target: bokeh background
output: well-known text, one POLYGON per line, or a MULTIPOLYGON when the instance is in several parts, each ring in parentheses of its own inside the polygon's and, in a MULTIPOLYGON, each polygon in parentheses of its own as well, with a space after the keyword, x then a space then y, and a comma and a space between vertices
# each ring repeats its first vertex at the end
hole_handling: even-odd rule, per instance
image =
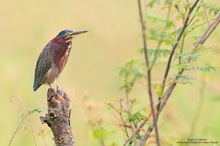
MULTIPOLYGON (((17 98, 21 99, 28 111, 40 107, 46 108, 46 92, 48 87, 45 85, 35 92, 32 90, 35 65, 40 52, 45 45, 62 30, 66 29, 79 30, 88 30, 89 32, 73 39, 73 48, 67 65, 59 79, 58 82, 71 98, 72 102, 72 113, 71 122, 76 144, 80 146, 91 145, 100 145, 93 135, 94 127, 94 123, 102 121, 103 126, 111 133, 105 142, 110 145, 114 142, 121 146, 124 141, 124 135, 119 127, 120 120, 113 111, 109 111, 105 103, 115 98, 123 97, 124 93, 118 90, 120 85, 120 80, 118 76, 118 70, 128 59, 143 56, 137 52, 142 46, 139 18, 136 1, 118 0, 86 0, 82 1, 78 0, 49 0, 45 1, 35 0, 19 0, 15 1, 9 0, 1 0, 0 9, 0 101, 0 146, 8 145, 11 137, 16 128, 20 128, 13 140, 12 145, 17 146, 30 146, 34 145, 33 135, 27 119, 23 124, 21 128, 17 126, 24 116, 24 110, 17 98)), ((219 115, 220 111, 220 93, 219 89, 220 83, 219 71, 220 63, 220 49, 219 44, 220 32, 218 27, 206 44, 210 49, 203 51, 202 55, 198 62, 204 65, 212 65, 216 67, 216 71, 206 73, 198 71, 189 72, 195 79, 192 85, 178 85, 161 116, 159 124, 161 138, 168 143, 186 137, 190 134, 192 121, 201 97, 203 96, 204 100, 200 116, 194 134, 198 138, 205 138, 210 141, 218 141, 220 144, 220 119, 219 115)), ((42 125, 39 119, 39 117, 47 112, 45 110, 41 113, 34 113, 30 115, 30 120, 32 124, 35 137, 38 145, 53 146, 52 134, 47 125, 42 125)), ((134 98, 138 98, 141 103, 149 107, 147 96, 144 89, 141 84, 131 95, 134 98)), ((158 83, 163 75, 154 70, 159 77, 153 76, 158 83)), ((163 15, 163 10, 159 9, 155 9, 155 13, 163 15)), ((219 0, 210 0, 210 2, 219 6, 219 0)), ((154 93, 156 96, 156 88, 154 88, 154 93)))

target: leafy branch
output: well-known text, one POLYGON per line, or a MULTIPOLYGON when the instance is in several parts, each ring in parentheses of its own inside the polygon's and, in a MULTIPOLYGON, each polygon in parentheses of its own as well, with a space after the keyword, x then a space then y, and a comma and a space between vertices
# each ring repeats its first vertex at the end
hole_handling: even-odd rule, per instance
MULTIPOLYGON (((220 12, 219 12, 214 20, 210 23, 209 24, 207 28, 206 28, 204 32, 199 39, 195 44, 193 49, 192 49, 193 51, 197 50, 199 46, 204 44, 207 39, 218 25, 220 21, 220 12)), ((159 114, 163 109, 167 102, 170 96, 177 84, 177 81, 180 75, 182 75, 184 71, 184 69, 182 69, 179 73, 174 82, 170 85, 166 91, 165 90, 164 96, 162 100, 161 101, 160 99, 158 104, 160 105, 158 111, 159 114)), ((153 129, 152 127, 148 127, 148 131, 150 131, 145 135, 145 139, 146 141, 152 131, 153 129)), ((190 56, 187 61, 189 63, 191 60, 191 56, 190 56)))
MULTIPOLYGON (((123 146, 125 146, 132 138, 133 137, 140 132, 140 131, 149 120, 150 117, 152 116, 154 124, 149 126, 148 127, 145 133, 142 137, 140 141, 141 146, 145 145, 145 144, 154 128, 156 133, 157 125, 155 127, 155 123, 157 123, 159 116, 159 115, 164 108, 170 96, 178 83, 183 83, 181 84, 190 83, 192 79, 192 78, 182 75, 185 70, 191 70, 195 69, 208 72, 216 69, 212 66, 198 67, 192 67, 190 63, 198 58, 197 50, 204 44, 206 40, 210 37, 211 33, 215 30, 218 25, 220 21, 220 15, 219 11, 216 15, 216 18, 210 22, 209 22, 207 27, 199 38, 194 45, 191 52, 189 53, 183 54, 183 44, 185 43, 184 38, 193 30, 199 26, 203 25, 206 23, 202 23, 196 26, 190 27, 192 28, 188 27, 194 25, 196 21, 192 22, 196 18, 196 14, 199 10, 200 6, 197 6, 200 0, 196 0, 192 5, 191 8, 189 4, 188 11, 186 18, 184 15, 184 20, 182 28, 181 28, 176 40, 173 45, 170 52, 168 51, 156 49, 157 50, 150 50, 146 48, 146 44, 144 49, 145 60, 149 61, 148 55, 147 53, 156 57, 160 56, 162 53, 164 56, 165 52, 169 55, 166 68, 164 74, 161 87, 160 88, 159 99, 157 104, 155 107, 157 111, 156 113, 156 117, 154 118, 153 113, 155 112, 151 112, 142 122, 135 130, 132 134, 125 142, 123 146), (180 52, 179 57, 181 60, 178 65, 176 65, 177 70, 178 68, 178 73, 174 79, 170 84, 165 91, 164 91, 167 80, 168 75, 171 68, 171 63, 173 60, 174 56, 178 56, 178 54, 176 54, 176 50, 180 45, 180 52), (193 13, 194 9, 196 11, 193 13), (154 121, 155 118, 157 120, 155 121, 154 121), (146 58, 147 55, 147 59, 146 58)), ((143 27, 144 22, 141 18, 142 33, 143 43, 146 43, 145 38, 146 40, 145 31, 145 26, 143 27)), ((147 68, 147 80, 151 80, 148 73, 151 73, 152 68, 148 68, 149 63, 146 62, 147 68)), ((158 141, 159 135, 156 134, 156 140, 158 146, 158 141)), ((206 21, 208 21, 208 17, 206 15, 206 21)), ((139 8, 142 7, 141 6, 139 2, 139 8)), ((152 105, 152 102, 149 103, 152 105)), ((139 14, 140 12, 140 8, 139 10, 139 14)), ((159 40, 159 39, 157 41, 161 42, 159 40)), ((153 60, 153 64, 155 63, 153 60)), ((149 81, 148 84, 149 86, 149 81)))

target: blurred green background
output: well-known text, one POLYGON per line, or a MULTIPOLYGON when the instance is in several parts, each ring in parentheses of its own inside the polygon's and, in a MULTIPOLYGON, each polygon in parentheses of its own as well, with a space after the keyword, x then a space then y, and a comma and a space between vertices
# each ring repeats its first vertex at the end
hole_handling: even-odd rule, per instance
MULTIPOLYGON (((59 0, 48 0, 46 1, 34 0, 29 1, 25 0, 11 1, 1 0, 0 9, 0 73, 1 77, 0 86, 0 145, 4 146, 8 144, 13 133, 17 127, 23 116, 24 111, 21 104, 14 97, 21 98, 27 109, 30 110, 41 107, 46 107, 46 93, 48 86, 44 85, 35 92, 32 90, 35 65, 39 54, 45 45, 61 31, 65 29, 80 30, 88 30, 89 32, 73 39, 73 46, 68 63, 60 77, 58 82, 71 98, 72 102, 72 113, 71 122, 76 144, 80 146, 87 145, 99 145, 98 141, 94 138, 92 124, 101 120, 108 131, 112 132, 107 139, 106 143, 110 144, 114 142, 121 146, 124 141, 124 135, 118 126, 120 120, 113 111, 108 111, 105 102, 112 98, 124 97, 124 93, 118 90, 120 82, 118 76, 118 68, 127 60, 134 57, 143 57, 137 52, 142 47, 142 43, 137 5, 137 1, 117 0, 106 1, 100 0, 89 0, 79 1, 67 0, 63 1, 59 0)), ((161 116, 159 126, 161 138, 168 143, 185 137, 189 134, 192 121, 201 96, 204 96, 204 102, 194 135, 199 138, 205 138, 209 140, 220 140, 220 119, 219 115, 220 93, 219 89, 220 81, 219 73, 220 55, 220 49, 219 44, 220 32, 218 27, 206 44, 210 49, 204 51, 199 60, 200 64, 212 65, 216 67, 216 72, 203 73, 199 71, 189 72, 195 79, 192 85, 178 85, 161 116), (204 91, 201 95, 201 90, 204 91)), ((49 146, 53 145, 52 134, 47 126, 41 124, 39 117, 47 112, 45 112, 30 114, 30 120, 32 123, 35 136, 38 145, 45 145, 49 146)), ((34 139, 27 119, 18 132, 13 140, 12 145, 17 146, 30 146, 34 145, 34 139)), ((145 91, 145 84, 141 83, 134 92, 130 93, 132 97, 149 106, 147 97, 145 91)), ((155 70, 157 76, 153 75, 153 79, 160 83, 162 75, 155 70)), ((154 9, 158 13, 163 13, 162 9, 154 9)), ((209 1, 218 4, 218 0, 209 1)), ((156 95, 156 88, 154 88, 154 95, 156 95)))

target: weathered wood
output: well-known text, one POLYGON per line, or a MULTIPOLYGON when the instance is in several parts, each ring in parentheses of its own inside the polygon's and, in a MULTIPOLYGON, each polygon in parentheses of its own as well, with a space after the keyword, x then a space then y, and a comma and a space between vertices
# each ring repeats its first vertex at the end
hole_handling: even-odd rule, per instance
POLYGON ((74 139, 70 123, 71 107, 70 108, 71 103, 70 99, 66 93, 61 90, 58 86, 56 92, 54 89, 50 88, 48 90, 47 95, 48 113, 43 117, 42 115, 40 118, 43 123, 47 123, 47 124, 51 129, 53 133, 56 146, 75 146, 74 139))

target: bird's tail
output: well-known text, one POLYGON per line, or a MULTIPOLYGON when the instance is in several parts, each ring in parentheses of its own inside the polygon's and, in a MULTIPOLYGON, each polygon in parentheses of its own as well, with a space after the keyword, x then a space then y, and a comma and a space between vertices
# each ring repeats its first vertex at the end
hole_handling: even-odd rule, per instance
POLYGON ((33 88, 35 92, 39 87, 43 84, 37 83, 39 82, 34 82, 33 88))

